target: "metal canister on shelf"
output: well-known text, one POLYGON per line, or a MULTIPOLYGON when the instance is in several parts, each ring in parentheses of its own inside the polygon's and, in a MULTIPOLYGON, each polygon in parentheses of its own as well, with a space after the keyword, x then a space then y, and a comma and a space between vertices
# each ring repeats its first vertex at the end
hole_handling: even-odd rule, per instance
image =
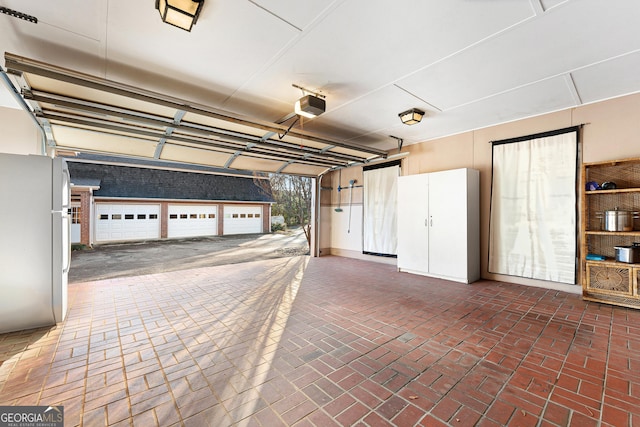
POLYGON ((640 243, 636 242, 629 246, 615 246, 616 261, 620 262, 629 263, 640 263, 640 243))
POLYGON ((639 218, 638 211, 620 210, 617 206, 615 209, 597 213, 597 217, 602 218, 602 229, 606 231, 618 232, 623 231, 633 231, 634 227, 633 220, 639 218))

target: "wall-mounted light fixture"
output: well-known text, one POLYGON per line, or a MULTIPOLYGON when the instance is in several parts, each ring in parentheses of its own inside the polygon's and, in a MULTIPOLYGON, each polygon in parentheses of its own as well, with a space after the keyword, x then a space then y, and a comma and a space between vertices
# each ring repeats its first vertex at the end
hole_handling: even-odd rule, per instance
POLYGON ((418 109, 414 108, 403 112, 399 114, 399 116, 402 122, 407 125, 411 125, 419 123, 422 119, 426 112, 418 109))
POLYGON ((190 32, 193 26, 196 22, 204 4, 204 0, 156 0, 156 8, 159 11, 162 21, 166 23, 190 32))

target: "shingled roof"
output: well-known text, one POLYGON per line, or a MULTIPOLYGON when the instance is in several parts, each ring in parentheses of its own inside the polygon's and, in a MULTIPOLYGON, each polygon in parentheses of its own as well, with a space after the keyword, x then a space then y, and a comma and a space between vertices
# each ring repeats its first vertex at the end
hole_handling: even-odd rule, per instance
POLYGON ((262 177, 243 177, 197 172, 190 172, 129 166, 76 162, 68 160, 68 165, 72 183, 85 181, 88 179, 100 181, 100 189, 93 192, 95 196, 100 197, 201 200, 256 202, 274 202, 270 187, 269 180, 262 177))

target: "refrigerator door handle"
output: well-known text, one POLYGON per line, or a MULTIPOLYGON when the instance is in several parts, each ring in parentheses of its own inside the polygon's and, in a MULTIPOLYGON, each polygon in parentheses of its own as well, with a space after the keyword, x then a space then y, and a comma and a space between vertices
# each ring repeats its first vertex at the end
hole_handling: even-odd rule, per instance
POLYGON ((66 226, 66 230, 63 236, 63 242, 64 240, 63 248, 66 252, 66 264, 63 268, 63 273, 65 274, 69 272, 71 263, 71 249, 69 232, 70 226, 70 216, 68 210, 64 209, 62 213, 61 217, 63 221, 66 226))

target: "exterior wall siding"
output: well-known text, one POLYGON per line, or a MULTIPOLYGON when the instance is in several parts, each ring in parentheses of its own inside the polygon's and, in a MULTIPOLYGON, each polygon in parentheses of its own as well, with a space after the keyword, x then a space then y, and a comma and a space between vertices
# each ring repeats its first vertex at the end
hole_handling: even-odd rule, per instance
POLYGON ((160 235, 161 239, 164 239, 168 237, 168 202, 163 202, 162 201, 161 206, 160 221, 161 219, 160 228, 161 226, 160 235))
POLYGON ((80 200, 81 214, 80 220, 81 222, 81 244, 86 246, 90 246, 91 244, 91 191, 87 189, 80 192, 81 202, 80 200))
POLYGON ((270 205, 263 205, 262 208, 262 212, 263 224, 262 228, 264 233, 270 233, 271 231, 271 224, 270 205))
POLYGON ((218 235, 223 235, 224 233, 224 204, 219 204, 218 209, 218 218, 219 216, 218 225, 218 235))

